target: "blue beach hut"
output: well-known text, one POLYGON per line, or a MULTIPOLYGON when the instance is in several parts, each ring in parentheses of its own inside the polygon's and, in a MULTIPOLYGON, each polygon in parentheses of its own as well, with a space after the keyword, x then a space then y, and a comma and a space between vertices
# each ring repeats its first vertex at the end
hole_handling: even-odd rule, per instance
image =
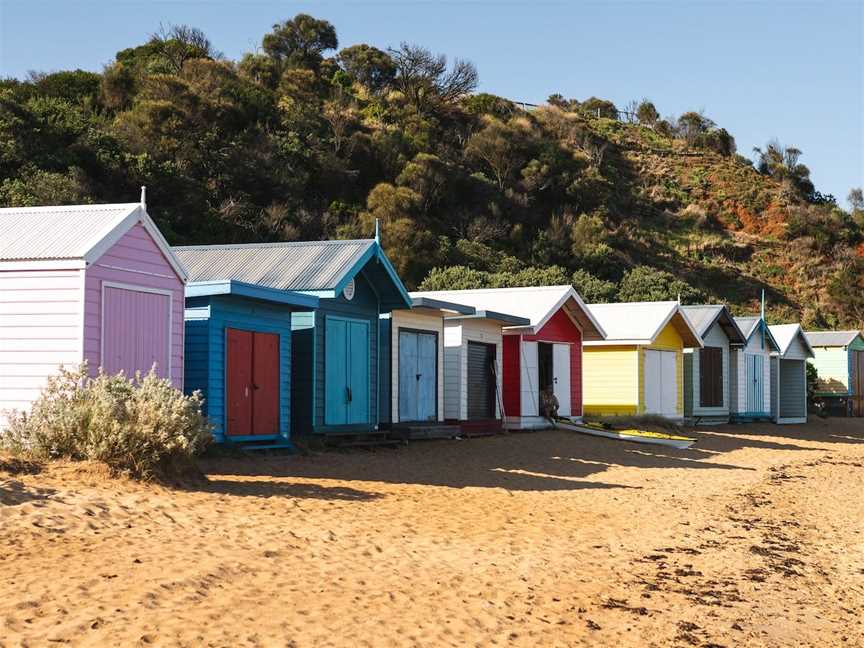
POLYGON ((291 392, 292 314, 310 311, 318 306, 318 297, 228 279, 193 282, 186 286, 185 331, 185 387, 188 394, 199 389, 205 397, 204 410, 214 427, 215 442, 236 443, 248 448, 260 449, 290 447, 291 419, 291 392))
POLYGON ((411 299, 377 239, 208 246, 174 248, 194 282, 234 280, 318 299, 317 307, 291 313, 291 435, 321 435, 330 438, 365 439, 387 434, 378 427, 382 419, 378 393, 379 375, 383 375, 382 364, 390 361, 379 349, 381 315, 396 309, 411 307, 411 299))

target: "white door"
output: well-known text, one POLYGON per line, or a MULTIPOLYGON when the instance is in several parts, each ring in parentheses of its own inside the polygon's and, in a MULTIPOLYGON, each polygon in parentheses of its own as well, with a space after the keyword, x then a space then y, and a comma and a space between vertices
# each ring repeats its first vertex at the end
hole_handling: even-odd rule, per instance
POLYGON ((521 371, 520 400, 522 416, 539 416, 539 380, 538 347, 537 342, 521 342, 521 354, 520 363, 521 371))
POLYGON ((553 392, 557 399, 559 404, 558 412, 560 416, 567 417, 571 416, 571 371, 570 356, 571 350, 569 344, 553 344, 553 392))
POLYGON ((675 417, 677 413, 677 398, 678 390, 677 381, 676 352, 661 352, 662 376, 661 382, 662 398, 661 413, 665 416, 675 417))
POLYGON ((645 412, 648 414, 660 414, 662 407, 662 366, 661 351, 645 350, 644 367, 645 412))

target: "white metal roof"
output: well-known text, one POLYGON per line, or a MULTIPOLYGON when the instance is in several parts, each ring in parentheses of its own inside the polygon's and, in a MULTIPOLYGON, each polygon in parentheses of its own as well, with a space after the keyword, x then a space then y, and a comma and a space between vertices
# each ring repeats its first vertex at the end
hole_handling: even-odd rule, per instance
POLYGON ((746 341, 743 333, 738 326, 727 307, 723 305, 683 305, 682 310, 699 335, 703 338, 714 324, 718 323, 731 342, 736 343, 742 343, 746 341))
POLYGON ((683 312, 679 303, 675 301, 641 302, 594 304, 588 304, 589 309, 607 332, 606 340, 602 342, 590 342, 585 344, 601 345, 616 344, 651 344, 668 323, 672 321, 684 341, 686 347, 701 347, 703 344, 700 336, 683 312))
POLYGON ((116 204, 6 208, 0 209, 0 266, 13 266, 25 263, 38 266, 39 262, 70 261, 82 261, 89 264, 94 262, 130 229, 139 222, 145 227, 179 276, 186 279, 186 272, 140 202, 116 204))
POLYGON ((579 319, 585 338, 603 339, 606 334, 604 329, 589 310, 573 287, 569 285, 554 286, 474 289, 470 290, 434 291, 411 292, 412 297, 428 297, 456 303, 463 303, 478 309, 513 315, 527 319, 530 323, 529 328, 536 332, 563 306, 572 299, 579 312, 573 314, 579 319))
POLYGON ((811 356, 814 355, 811 345, 799 324, 793 322, 792 324, 774 325, 770 325, 768 328, 772 336, 778 344, 780 355, 783 356, 787 353, 793 341, 799 336, 804 346, 809 352, 811 356))
POLYGON ((826 347, 844 347, 850 345, 857 337, 861 336, 861 332, 856 330, 848 331, 832 331, 810 332, 804 332, 811 346, 826 347))

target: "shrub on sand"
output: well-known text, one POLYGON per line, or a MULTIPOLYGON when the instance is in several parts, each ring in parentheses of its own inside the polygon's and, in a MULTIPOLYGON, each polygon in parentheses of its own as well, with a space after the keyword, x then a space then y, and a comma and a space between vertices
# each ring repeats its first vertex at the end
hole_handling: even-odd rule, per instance
POLYGON ((202 400, 199 392, 187 397, 172 386, 169 380, 158 377, 153 370, 142 376, 139 371, 133 379, 122 374, 108 375, 101 371, 94 377, 89 377, 85 364, 74 370, 63 369, 51 378, 29 413, 11 413, 7 430, 0 432, 0 449, 39 460, 60 458, 100 461, 112 470, 142 479, 177 476, 196 471, 194 458, 202 452, 211 440, 211 428, 201 410, 202 400))

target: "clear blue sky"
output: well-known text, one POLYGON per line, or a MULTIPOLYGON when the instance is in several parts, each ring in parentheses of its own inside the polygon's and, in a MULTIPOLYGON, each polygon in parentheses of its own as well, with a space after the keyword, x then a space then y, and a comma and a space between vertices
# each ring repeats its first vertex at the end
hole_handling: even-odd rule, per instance
POLYGON ((256 47, 273 24, 303 11, 334 23, 342 46, 364 42, 383 48, 407 41, 476 63, 481 79, 481 90, 537 104, 554 92, 581 99, 593 95, 613 100, 621 108, 629 99, 651 98, 664 116, 700 109, 735 136, 740 153, 751 156, 751 149, 775 137, 802 150, 818 190, 834 194, 843 205, 850 187, 864 185, 864 0, 824 2, 701 2, 697 1, 576 3, 572 2, 318 2, 154 0, 72 1, 0 0, 0 75, 22 77, 30 70, 46 71, 80 68, 97 71, 112 60, 116 51, 144 41, 161 24, 188 24, 203 29, 217 48, 233 59, 256 47))

